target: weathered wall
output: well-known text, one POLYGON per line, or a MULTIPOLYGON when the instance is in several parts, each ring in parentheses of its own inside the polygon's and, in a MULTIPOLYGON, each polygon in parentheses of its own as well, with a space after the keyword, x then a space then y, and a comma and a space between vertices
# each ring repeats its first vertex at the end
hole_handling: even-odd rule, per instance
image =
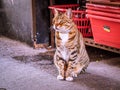
MULTIPOLYGON (((32 45, 33 35, 33 29, 32 12, 32 0, 0 0, 0 8, 4 9, 4 12, 0 12, 3 14, 0 14, 0 33, 4 35, 6 35, 12 38, 22 41, 27 42, 27 43, 32 45)), ((48 8, 49 2, 48 0, 34 0, 35 2, 35 6, 33 6, 37 9, 35 9, 36 15, 35 14, 36 20, 35 20, 36 22, 36 29, 37 39, 37 43, 48 43, 49 41, 49 12, 48 8)))
POLYGON ((5 24, 3 25, 4 29, 3 31, 3 29, 1 30, 3 34, 15 39, 16 39, 29 43, 27 44, 32 44, 32 37, 31 39, 32 31, 32 7, 31 0, 2 0, 2 8, 4 9, 4 13, 2 13, 2 24, 5 24))

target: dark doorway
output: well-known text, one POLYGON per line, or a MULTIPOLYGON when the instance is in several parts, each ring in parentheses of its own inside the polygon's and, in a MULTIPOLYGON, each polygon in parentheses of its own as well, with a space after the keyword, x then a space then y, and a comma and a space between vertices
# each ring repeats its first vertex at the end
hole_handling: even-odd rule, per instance
POLYGON ((33 0, 33 30, 34 28, 33 33, 34 33, 33 37, 35 41, 36 45, 39 44, 48 44, 49 42, 49 31, 50 33, 49 28, 49 20, 50 22, 49 18, 50 14, 49 16, 49 11, 48 7, 49 5, 49 1, 47 0, 33 0))

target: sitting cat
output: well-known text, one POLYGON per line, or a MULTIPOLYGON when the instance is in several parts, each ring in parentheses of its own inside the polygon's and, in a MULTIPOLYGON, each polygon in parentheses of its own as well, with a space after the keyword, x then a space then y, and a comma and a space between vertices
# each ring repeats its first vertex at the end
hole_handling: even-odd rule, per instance
POLYGON ((73 79, 73 77, 77 77, 78 74, 82 71, 86 69, 89 63, 89 57, 86 50, 84 43, 82 34, 78 31, 77 27, 73 21, 72 18, 72 11, 73 10, 69 9, 64 13, 59 13, 57 9, 54 9, 54 17, 52 22, 54 30, 55 30, 55 39, 56 49, 54 57, 54 63, 56 66, 58 70, 59 74, 57 77, 57 79, 62 80, 72 81, 73 79))

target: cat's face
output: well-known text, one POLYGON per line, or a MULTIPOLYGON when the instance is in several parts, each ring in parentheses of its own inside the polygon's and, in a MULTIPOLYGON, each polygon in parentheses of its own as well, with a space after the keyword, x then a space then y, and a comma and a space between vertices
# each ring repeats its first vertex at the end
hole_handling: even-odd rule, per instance
POLYGON ((55 11, 54 15, 53 22, 52 21, 53 27, 56 31, 63 33, 67 33, 71 31, 70 30, 72 26, 71 24, 72 20, 71 17, 72 19, 72 13, 71 9, 69 9, 64 13, 59 13, 55 8, 54 13, 55 11))

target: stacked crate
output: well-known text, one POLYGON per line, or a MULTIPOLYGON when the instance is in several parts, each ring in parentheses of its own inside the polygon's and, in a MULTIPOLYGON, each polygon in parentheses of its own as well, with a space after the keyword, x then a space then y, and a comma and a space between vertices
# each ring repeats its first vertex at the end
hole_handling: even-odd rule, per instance
POLYGON ((95 42, 101 44, 113 47, 120 49, 120 7, 108 6, 108 5, 92 4, 90 3, 86 5, 87 9, 87 16, 90 18, 92 30, 94 39, 95 42))

